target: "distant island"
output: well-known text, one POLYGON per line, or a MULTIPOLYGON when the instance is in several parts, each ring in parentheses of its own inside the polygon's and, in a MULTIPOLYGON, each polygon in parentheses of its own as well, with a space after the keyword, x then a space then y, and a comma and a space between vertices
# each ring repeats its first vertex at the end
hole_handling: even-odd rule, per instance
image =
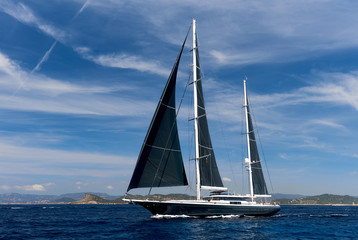
MULTIPOLYGON (((272 201, 281 205, 354 205, 358 204, 358 198, 352 197, 347 195, 341 196, 342 195, 325 194, 321 194, 323 195, 312 196, 295 199, 285 199, 287 198, 276 199, 272 201)), ((120 198, 112 200, 107 200, 92 194, 85 194, 83 199, 79 201, 73 202, 71 204, 120 204, 127 203, 120 198)), ((187 199, 195 199, 195 197, 183 194, 172 194, 166 195, 156 194, 149 197, 156 200, 164 200, 187 199)), ((130 195, 126 197, 130 199, 132 198, 137 199, 145 199, 150 196, 143 196, 138 195, 134 196, 130 195)))
MULTIPOLYGON (((70 203, 73 204, 126 204, 129 203, 122 200, 124 196, 112 200, 108 200, 92 194, 84 194, 84 198, 78 201, 72 202, 70 203)), ((187 199, 195 199, 195 197, 193 196, 188 195, 184 194, 170 194, 166 195, 158 194, 147 196, 146 194, 145 196, 139 195, 127 195, 128 200, 129 199, 146 199, 149 197, 152 199, 158 200, 162 200, 187 199)))
POLYGON ((91 194, 89 194, 85 193, 83 199, 82 199, 78 201, 70 202, 70 204, 122 204, 126 203, 121 198, 117 198, 112 200, 105 199, 101 197, 91 194))
MULTIPOLYGON (((58 196, 54 195, 41 195, 29 194, 8 193, 4 194, 0 194, 0 204, 127 204, 122 200, 124 196, 113 196, 103 193, 75 193, 63 194, 58 196)), ((358 205, 358 198, 346 195, 341 195, 325 194, 314 196, 306 196, 291 194, 274 194, 271 201, 283 205, 358 205)), ((159 200, 192 199, 196 198, 193 196, 182 194, 169 194, 165 195, 161 194, 155 194, 150 196, 134 195, 127 195, 127 198, 142 199, 147 199, 147 198, 159 200)))
POLYGON ((326 194, 322 194, 322 195, 303 197, 304 198, 290 199, 279 199, 273 200, 276 202, 280 204, 281 205, 358 205, 358 198, 347 195, 340 195, 326 194))

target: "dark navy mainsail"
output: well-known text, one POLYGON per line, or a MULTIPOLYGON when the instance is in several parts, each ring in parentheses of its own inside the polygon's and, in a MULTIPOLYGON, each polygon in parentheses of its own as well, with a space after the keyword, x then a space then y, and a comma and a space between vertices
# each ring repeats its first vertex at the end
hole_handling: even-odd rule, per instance
POLYGON ((179 54, 173 67, 157 107, 144 141, 129 185, 127 191, 134 188, 178 186, 188 185, 183 162, 178 133, 176 117, 175 96, 175 90, 177 74, 178 69, 181 56, 186 41, 186 37, 179 54))
MULTIPOLYGON (((199 56, 198 48, 196 48, 196 62, 197 70, 196 68, 197 84, 197 96, 198 124, 198 133, 199 155, 200 183, 204 186, 208 186, 223 187, 223 185, 217 165, 210 137, 207 119, 204 100, 202 85, 202 78, 200 69, 199 56)), ((198 44, 195 45, 198 46, 198 44)))

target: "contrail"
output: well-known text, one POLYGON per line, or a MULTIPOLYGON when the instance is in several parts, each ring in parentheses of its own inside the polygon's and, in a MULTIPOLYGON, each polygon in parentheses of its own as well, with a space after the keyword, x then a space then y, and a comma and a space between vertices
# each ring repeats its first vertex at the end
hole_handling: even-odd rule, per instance
MULTIPOLYGON (((51 53, 58 42, 58 40, 55 40, 52 44, 50 48, 49 48, 41 59, 36 66, 32 69, 31 74, 39 70, 42 64, 47 61, 51 53)), ((88 3, 89 0, 86 0, 80 9, 79 9, 71 20, 70 23, 72 23, 83 11, 86 7, 88 3)), ((21 82, 21 83, 13 93, 12 96, 16 95, 16 94, 19 90, 24 84, 24 82, 21 82)))
POLYGON ((74 16, 71 20, 71 22, 77 18, 82 12, 86 7, 88 3, 88 0, 86 0, 83 5, 79 10, 74 16))
MULTIPOLYGON (((41 65, 48 60, 49 57, 51 53, 56 45, 58 41, 59 40, 55 40, 51 46, 46 52, 44 55, 35 67, 31 72, 32 73, 40 69, 41 65)), ((86 7, 88 3, 88 0, 86 0, 80 9, 79 9, 71 20, 70 23, 72 23, 83 11, 86 7)))
POLYGON ((50 54, 56 45, 58 41, 56 39, 48 50, 46 52, 42 58, 39 62, 31 72, 32 73, 38 70, 42 64, 48 60, 50 54))

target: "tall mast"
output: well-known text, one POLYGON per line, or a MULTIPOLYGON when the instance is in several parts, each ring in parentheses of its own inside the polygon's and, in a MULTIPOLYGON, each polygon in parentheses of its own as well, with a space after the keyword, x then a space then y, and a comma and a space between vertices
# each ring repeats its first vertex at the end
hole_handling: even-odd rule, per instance
POLYGON ((194 118, 195 138, 195 156, 196 176, 196 194, 197 200, 200 200, 200 184, 201 186, 200 180, 199 159, 200 159, 199 152, 199 143, 198 122, 198 109, 197 88, 197 56, 196 51, 197 47, 196 42, 196 20, 194 19, 192 20, 193 30, 193 76, 194 106, 194 118))
POLYGON ((253 189, 252 171, 251 164, 251 155, 250 142, 250 138, 249 134, 250 134, 249 130, 248 107, 248 102, 246 88, 246 79, 243 80, 244 88, 244 105, 245 109, 246 125, 247 144, 248 150, 248 157, 249 158, 245 159, 245 162, 248 166, 249 177, 250 187, 250 194, 252 201, 254 196, 253 189))

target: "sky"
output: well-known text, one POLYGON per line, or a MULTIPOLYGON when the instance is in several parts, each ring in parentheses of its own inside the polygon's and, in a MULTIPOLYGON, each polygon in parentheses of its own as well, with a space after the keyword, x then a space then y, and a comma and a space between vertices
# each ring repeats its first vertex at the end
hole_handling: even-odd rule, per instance
MULTIPOLYGON (((110 0, 53 0, 49 1, 23 0, 1 0, 0 5, 0 193, 60 194, 74 192, 103 192, 113 195, 121 195, 125 193, 150 122, 168 76, 193 18, 197 20, 201 69, 204 74, 203 85, 211 137, 222 179, 232 192, 247 193, 247 177, 242 165, 246 149, 243 133, 243 79, 247 77, 248 93, 262 149, 261 155, 268 170, 264 171, 270 192, 279 193, 313 195, 328 193, 358 196, 358 34, 357 1, 305 0, 284 1, 280 0, 259 1, 237 0, 217 1, 171 0, 126 1, 110 0)), ((194 183, 193 146, 193 122, 187 120, 192 117, 192 89, 188 86, 178 118, 181 146, 189 182, 194 183)), ((180 63, 177 84, 177 106, 179 104, 191 72, 191 39, 190 35, 180 63)), ((194 186, 180 190, 194 195, 194 186)), ((139 189, 129 193, 139 193, 147 191, 139 189)), ((173 188, 165 188, 163 192, 172 192, 173 188)))

